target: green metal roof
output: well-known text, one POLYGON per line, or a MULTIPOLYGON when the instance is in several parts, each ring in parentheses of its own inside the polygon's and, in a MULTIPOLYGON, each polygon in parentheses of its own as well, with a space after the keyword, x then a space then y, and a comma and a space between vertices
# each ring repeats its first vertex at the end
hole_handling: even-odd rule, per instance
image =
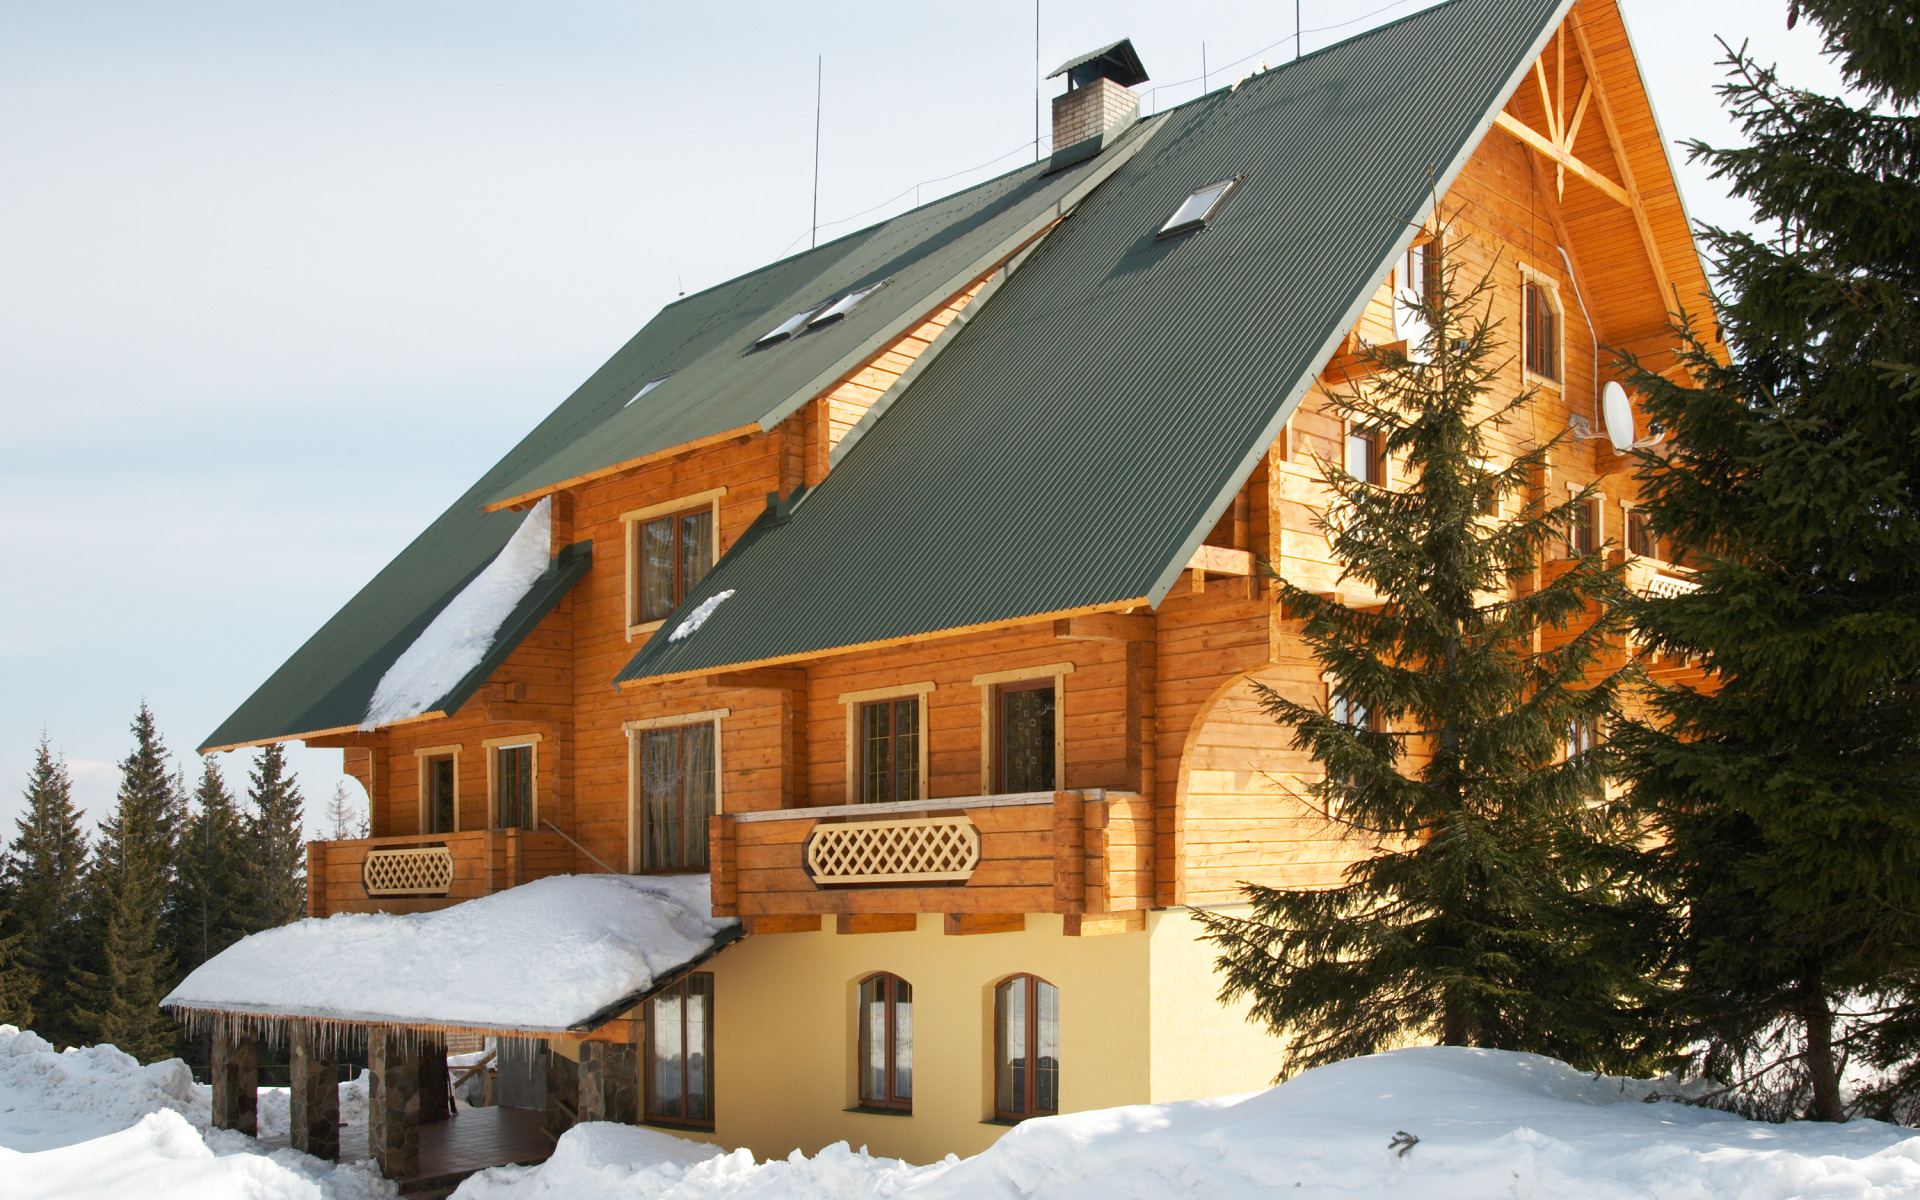
POLYGON ((674 642, 671 622, 620 672, 620 681, 675 675, 1146 597, 1157 604, 1278 433, 1285 420, 1544 46, 1573 0, 1451 0, 1168 112, 1143 147, 1055 229, 831 471, 783 520, 764 517, 725 556, 683 607, 731 591, 696 631, 674 642), (1155 233, 1192 190, 1237 175, 1243 180, 1219 218, 1192 233, 1156 240, 1155 233))
POLYGON ((200 749, 224 748, 358 726, 380 677, 428 624, 502 548, 522 520, 518 512, 483 513, 487 504, 672 446, 758 422, 768 428, 913 324, 1063 212, 1121 158, 1123 147, 1070 170, 1050 174, 1045 163, 1025 167, 667 306, 366 585, 212 733, 200 749), (841 320, 784 343, 752 351, 753 342, 793 312, 887 277, 893 282, 841 320), (670 378, 636 401, 640 387, 671 372, 670 378))

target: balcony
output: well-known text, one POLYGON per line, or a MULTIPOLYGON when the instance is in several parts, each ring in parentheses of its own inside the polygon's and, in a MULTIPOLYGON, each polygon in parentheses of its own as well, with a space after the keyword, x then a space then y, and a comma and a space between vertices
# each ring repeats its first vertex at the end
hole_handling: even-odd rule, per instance
POLYGON ((816 918, 824 914, 1065 914, 1075 926, 1111 914, 1140 914, 1153 903, 1153 822, 1150 802, 1138 794, 1092 790, 975 797, 724 814, 711 819, 710 838, 715 914, 749 918, 816 918))
POLYGON ((322 918, 337 912, 418 912, 443 908, 544 877, 573 871, 573 849, 557 833, 516 830, 485 830, 436 835, 416 835, 308 843, 308 915, 322 918))

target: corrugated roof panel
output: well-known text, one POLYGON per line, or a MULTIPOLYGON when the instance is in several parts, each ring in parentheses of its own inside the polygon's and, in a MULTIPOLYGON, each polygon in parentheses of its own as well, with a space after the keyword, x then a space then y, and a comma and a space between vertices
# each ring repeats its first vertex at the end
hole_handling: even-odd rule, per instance
POLYGON ((785 523, 757 525, 708 576, 687 604, 728 589, 734 592, 691 637, 652 637, 619 678, 675 675, 1163 594, 1413 233, 1563 15, 1572 0, 1453 0, 1173 110, 1136 155, 1047 239, 785 523), (1157 231, 1193 189, 1238 174, 1245 180, 1214 223, 1192 233, 1156 239, 1157 231))

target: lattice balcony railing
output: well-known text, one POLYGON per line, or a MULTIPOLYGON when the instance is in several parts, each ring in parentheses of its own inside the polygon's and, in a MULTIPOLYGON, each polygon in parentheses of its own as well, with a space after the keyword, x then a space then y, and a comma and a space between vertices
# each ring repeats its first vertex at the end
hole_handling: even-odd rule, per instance
POLYGON ((979 834, 967 817, 934 817, 928 818, 824 824, 815 827, 806 845, 806 861, 816 884, 866 884, 953 881, 963 881, 970 877, 980 860, 979 834))
POLYGON ((1698 590, 1698 583, 1665 574, 1653 574, 1647 580, 1644 586, 1645 595, 1651 599, 1668 599, 1698 590))
POLYGON ((454 878, 454 857, 449 847, 442 845, 399 849, 377 849, 368 851, 362 865, 362 880, 367 896, 416 895, 444 895, 449 892, 454 878))

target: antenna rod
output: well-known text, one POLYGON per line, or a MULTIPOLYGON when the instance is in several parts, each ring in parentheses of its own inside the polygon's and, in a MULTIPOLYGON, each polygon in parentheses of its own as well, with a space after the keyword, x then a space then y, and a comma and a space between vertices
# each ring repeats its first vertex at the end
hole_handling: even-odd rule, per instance
POLYGON ((1303 50, 1302 43, 1301 0, 1296 0, 1296 61, 1302 56, 1303 50))
POLYGON ((823 56, 817 56, 816 93, 816 127, 812 206, 812 227, 810 237, 810 248, 817 247, 818 215, 818 193, 820 169, 821 102, 823 79, 823 56))
POLYGON ((1203 72, 1203 87, 1202 94, 1204 95, 1208 89, 1208 79, 1206 45, 1203 39, 1202 46, 1203 72))
POLYGON ((1040 156, 1041 98, 1040 57, 1040 0, 1035 0, 1035 61, 1034 142, 1035 163, 1039 161, 1040 156))

